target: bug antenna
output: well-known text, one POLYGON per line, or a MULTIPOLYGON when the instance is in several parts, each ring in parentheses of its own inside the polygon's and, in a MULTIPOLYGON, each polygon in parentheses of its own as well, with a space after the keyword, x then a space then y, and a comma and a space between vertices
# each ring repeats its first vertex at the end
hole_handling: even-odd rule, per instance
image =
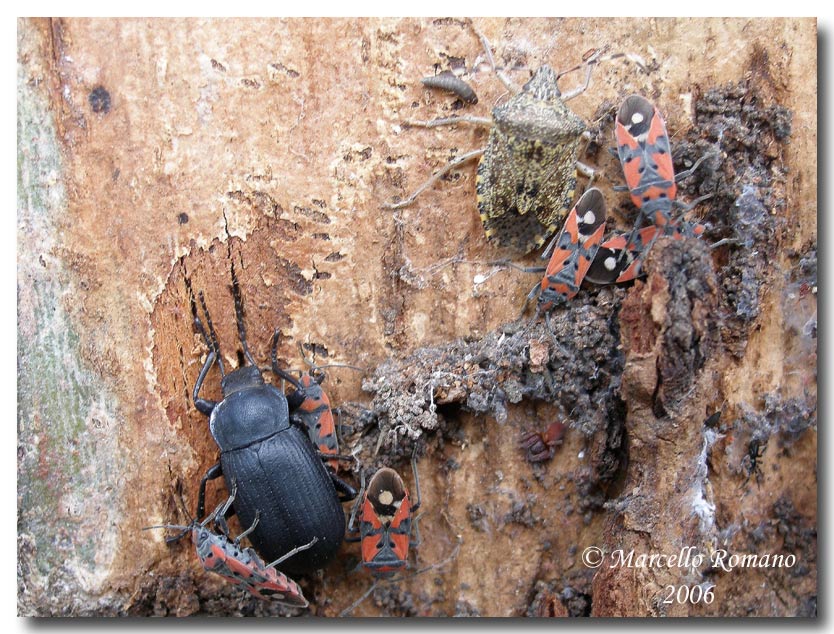
MULTIPOLYGON (((178 525, 168 524, 161 524, 159 525, 154 525, 140 528, 143 531, 154 529, 177 529, 183 531, 183 534, 187 533, 192 528, 189 526, 178 525)), ((167 538, 166 541, 170 541, 167 538)))
POLYGON ((239 283, 234 265, 233 258, 230 262, 232 285, 232 291, 234 303, 237 327, 240 341, 246 358, 249 364, 256 366, 258 365, 253 358, 249 350, 247 340, 246 329, 244 319, 244 312, 242 296, 239 283))
POLYGON ((210 315, 208 311, 203 292, 201 290, 198 294, 199 301, 206 318, 209 336, 206 338, 205 329, 197 316, 195 316, 195 324, 202 333, 210 350, 214 352, 221 372, 221 378, 225 376, 225 371, 220 353, 219 345, 216 333, 210 315))
POLYGON ((350 615, 354 609, 364 601, 375 589, 379 583, 380 579, 377 579, 364 593, 347 608, 342 611, 339 615, 339 617, 344 617, 350 615))
POLYGON ((348 364, 333 363, 322 365, 317 365, 314 360, 309 358, 305 355, 303 343, 299 342, 299 351, 304 362, 309 366, 311 374, 315 373, 320 370, 327 368, 335 367, 346 368, 362 372, 366 372, 368 369, 348 364))

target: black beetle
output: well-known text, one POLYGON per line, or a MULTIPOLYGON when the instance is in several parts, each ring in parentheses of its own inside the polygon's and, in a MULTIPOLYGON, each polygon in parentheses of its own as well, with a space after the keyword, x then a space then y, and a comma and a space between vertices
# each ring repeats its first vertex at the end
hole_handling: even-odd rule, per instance
MULTIPOLYGON (((346 518, 340 502, 355 498, 356 490, 326 469, 319 452, 312 444, 306 431, 291 424, 288 400, 282 391, 265 381, 247 346, 241 295, 233 263, 231 265, 232 287, 239 338, 243 349, 238 368, 227 374, 224 369, 215 332, 201 292, 199 296, 208 327, 208 334, 200 320, 192 294, 191 303, 195 326, 210 350, 193 390, 192 398, 197 409, 208 416, 210 431, 220 450, 220 462, 212 466, 201 480, 198 499, 198 518, 205 514, 205 494, 207 481, 223 476, 229 491, 236 489, 233 511, 238 517, 242 526, 250 526, 259 519, 249 538, 255 549, 264 559, 271 560, 317 537, 317 543, 283 563, 280 568, 295 574, 319 569, 332 559, 344 538, 346 518), (203 399, 199 394, 207 374, 216 361, 220 369, 223 400, 219 402, 203 399)), ((304 387, 293 377, 272 363, 272 372, 296 387, 290 398, 295 407, 304 396, 304 387)), ((274 359, 279 333, 276 329, 272 342, 274 359)))

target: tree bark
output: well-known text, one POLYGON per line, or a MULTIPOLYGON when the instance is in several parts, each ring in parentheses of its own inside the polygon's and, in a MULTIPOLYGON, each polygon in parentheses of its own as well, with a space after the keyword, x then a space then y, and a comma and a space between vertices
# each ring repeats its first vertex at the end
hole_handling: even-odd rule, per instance
MULTIPOLYGON (((330 368, 324 385, 348 425, 342 447, 361 461, 343 474, 358 484, 359 468, 389 464, 410 481, 409 457, 416 447, 423 500, 417 567, 442 566, 376 590, 354 615, 808 616, 816 614, 816 21, 812 19, 592 19, 475 19, 501 66, 520 86, 543 63, 564 72, 597 47, 627 56, 595 64, 590 87, 568 104, 591 128, 591 142, 580 158, 595 167, 611 213, 609 229, 632 227, 619 164, 609 154, 615 109, 628 93, 643 93, 664 113, 677 164, 709 155, 702 168, 680 187, 679 199, 714 195, 694 211, 712 225, 704 241, 658 242, 646 266, 648 277, 628 287, 585 287, 568 308, 554 311, 551 326, 514 321, 536 276, 493 263, 507 256, 521 267, 539 265, 538 257, 507 254, 486 240, 476 208, 474 163, 461 166, 402 211, 384 210, 382 204, 408 195, 449 160, 485 145, 488 134, 479 126, 408 128, 403 122, 455 115, 485 116, 506 96, 466 19, 269 20, 21 19, 18 23, 18 605, 19 615, 285 614, 202 570, 189 543, 166 546, 163 531, 141 531, 148 525, 185 522, 178 495, 193 514, 199 478, 219 457, 205 418, 191 403, 191 392, 207 350, 193 327, 188 288, 203 292, 228 366, 236 367, 237 334, 229 285, 231 261, 240 277, 250 349, 260 365, 267 366, 273 329, 280 329, 282 367, 303 368, 299 344, 320 363, 349 363, 366 371, 330 368), (690 546, 702 553, 795 555, 794 566, 609 566, 616 551, 673 555, 690 546), (518 441, 525 433, 543 432, 558 419, 566 432, 551 461, 529 463, 518 441), (461 69, 480 99, 475 105, 419 84, 437 69, 461 69), (668 588, 714 587, 714 601, 666 600, 668 588), (586 559, 589 547, 599 548, 606 561, 597 568, 586 559), (706 243, 722 236, 736 242, 711 250, 706 243)), ((299 578, 314 615, 336 616, 372 583, 366 573, 354 571, 359 549, 345 543, 338 560, 319 575, 299 578)), ((560 79, 563 93, 582 82, 581 72, 560 79)), ((209 507, 226 496, 220 484, 209 487, 209 507)), ((219 375, 210 373, 208 395, 219 399, 219 375)))

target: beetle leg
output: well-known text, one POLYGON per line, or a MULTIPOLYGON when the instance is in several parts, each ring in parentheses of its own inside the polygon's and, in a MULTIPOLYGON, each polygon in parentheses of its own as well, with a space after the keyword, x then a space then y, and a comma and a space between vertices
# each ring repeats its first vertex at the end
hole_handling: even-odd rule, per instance
POLYGON ((338 494, 339 502, 346 502, 357 498, 357 492, 352 486, 342 479, 334 472, 329 472, 330 477, 338 494))
POLYGON ((201 480, 199 489, 198 500, 197 513, 196 517, 199 519, 205 514, 205 496, 207 481, 216 479, 222 475, 222 467, 220 462, 219 462, 208 469, 208 470, 201 480))
MULTIPOLYGON (((280 336, 280 330, 276 328, 274 331, 271 346, 271 368, 273 373, 280 378, 287 381, 300 391, 300 394, 305 394, 305 390, 299 381, 291 375, 278 367, 277 356, 277 350, 278 340, 280 336)), ((299 403, 303 402, 303 398, 299 403)))
POLYGON ((218 355, 213 349, 208 355, 195 384, 192 395, 193 402, 198 411, 206 415, 210 415, 217 403, 216 401, 209 400, 199 397, 199 392, 202 387, 204 381, 207 374, 218 355))

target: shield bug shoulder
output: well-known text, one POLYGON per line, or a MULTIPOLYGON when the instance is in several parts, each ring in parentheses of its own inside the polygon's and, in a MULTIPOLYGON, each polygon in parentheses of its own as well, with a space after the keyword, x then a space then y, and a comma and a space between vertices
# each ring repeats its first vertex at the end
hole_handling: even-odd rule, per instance
POLYGON ((490 133, 486 147, 463 154, 440 170, 404 200, 383 206, 389 209, 397 209, 410 205, 419 195, 456 167, 475 158, 480 158, 476 180, 477 204, 487 238, 498 245, 525 254, 542 245, 557 229, 571 208, 576 187, 577 169, 591 178, 593 171, 578 161, 579 148, 587 127, 582 119, 568 108, 566 102, 581 93, 589 86, 592 66, 600 60, 595 56, 582 65, 588 69, 584 84, 569 93, 562 93, 558 86, 559 75, 546 65, 539 68, 520 90, 496 67, 486 38, 476 30, 493 70, 514 94, 508 101, 495 107, 490 118, 466 116, 441 119, 425 122, 409 122, 412 126, 435 127, 463 122, 490 127, 490 133))
POLYGON ((233 489, 232 494, 201 522, 195 518, 186 526, 168 524, 148 527, 142 530, 157 528, 179 529, 182 533, 165 541, 173 542, 190 533, 197 556, 205 570, 219 575, 229 582, 238 585, 259 599, 297 608, 304 608, 309 605, 297 583, 276 569, 280 563, 313 546, 318 539, 314 537, 310 542, 294 548, 267 566, 252 548, 243 548, 240 541, 254 530, 260 520, 257 513, 252 526, 233 540, 229 538, 228 530, 223 517, 233 502, 235 494, 233 489), (214 524, 218 532, 211 531, 210 524, 214 524))

